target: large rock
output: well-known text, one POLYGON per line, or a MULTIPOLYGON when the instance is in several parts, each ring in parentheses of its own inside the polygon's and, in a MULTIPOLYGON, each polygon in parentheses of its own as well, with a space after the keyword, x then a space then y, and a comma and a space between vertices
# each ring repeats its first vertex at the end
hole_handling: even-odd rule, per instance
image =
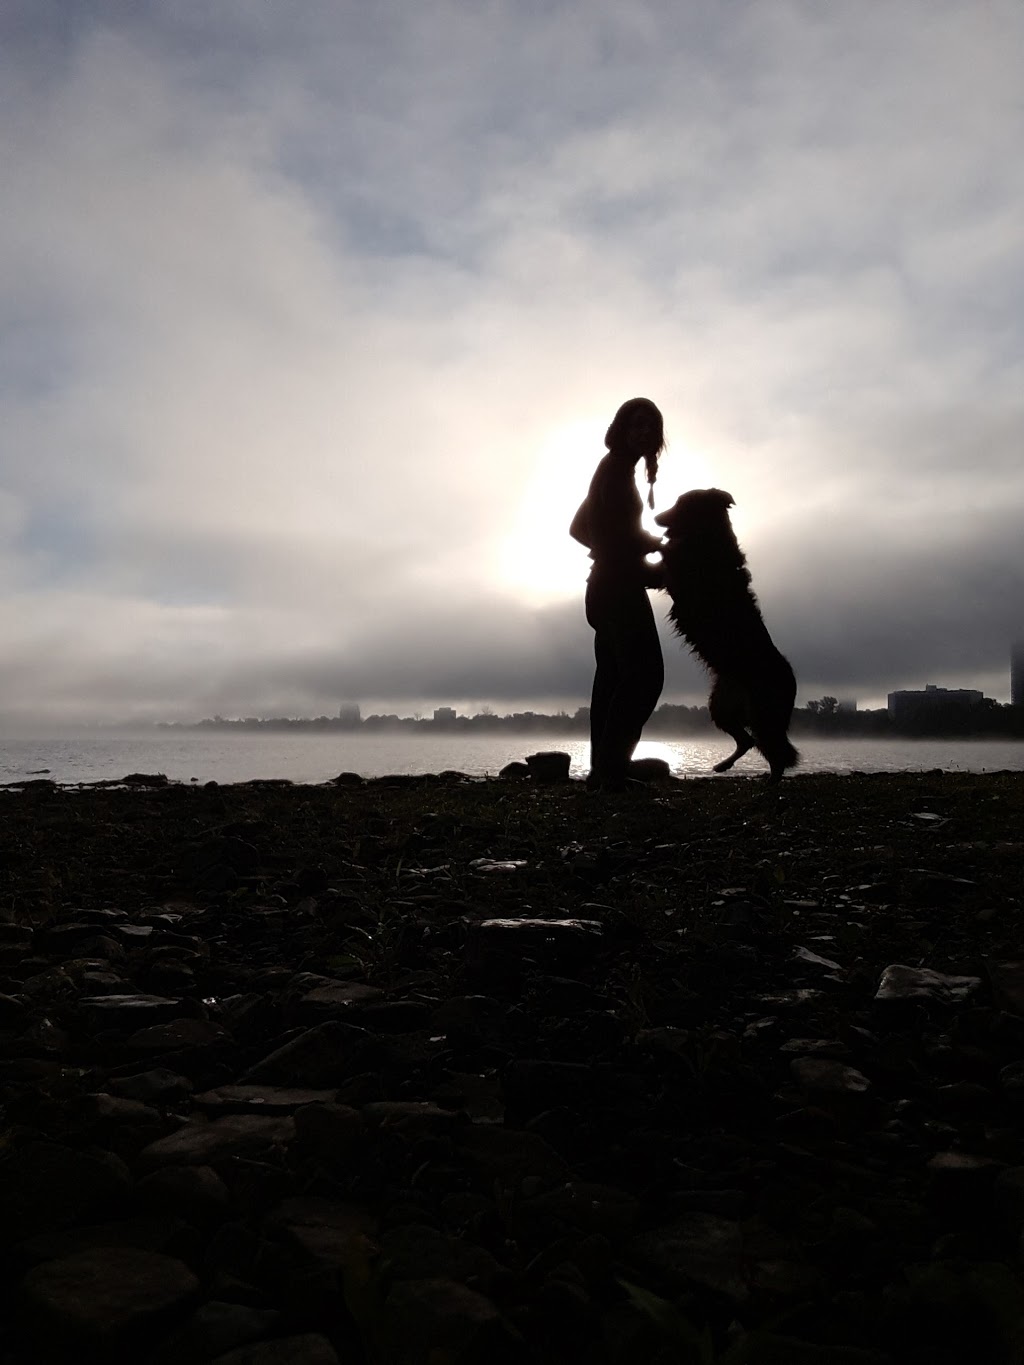
POLYGON ((534 781, 547 784, 566 782, 569 778, 571 755, 561 751, 541 751, 528 756, 525 761, 530 774, 534 781))

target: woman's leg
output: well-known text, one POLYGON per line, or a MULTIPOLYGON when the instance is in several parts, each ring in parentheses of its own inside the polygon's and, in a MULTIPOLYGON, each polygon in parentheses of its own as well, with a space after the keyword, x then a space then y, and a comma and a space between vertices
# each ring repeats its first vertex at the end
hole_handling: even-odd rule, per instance
POLYGON ((605 735, 614 696, 619 681, 618 670, 618 656, 608 624, 610 613, 608 608, 610 597, 608 589, 589 581, 586 596, 586 612, 588 621, 595 633, 594 644, 595 668, 590 707, 590 776, 592 783, 600 781, 606 765, 604 747, 605 735))
POLYGON ((653 712, 665 683, 665 666, 650 600, 642 587, 609 596, 600 615, 594 653, 598 655, 598 673, 594 680, 594 692, 601 692, 601 713, 598 718, 599 730, 594 730, 594 709, 591 703, 591 735, 600 737, 591 741, 591 771, 597 771, 602 780, 616 785, 625 781, 631 759, 643 729, 653 712))

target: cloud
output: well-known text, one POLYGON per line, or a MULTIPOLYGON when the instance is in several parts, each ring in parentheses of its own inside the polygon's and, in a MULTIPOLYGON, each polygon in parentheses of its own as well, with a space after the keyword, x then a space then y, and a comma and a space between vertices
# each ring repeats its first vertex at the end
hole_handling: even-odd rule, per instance
MULTIPOLYGON (((646 392, 664 408, 670 444, 657 487, 662 505, 694 483, 729 487, 768 623, 797 668, 804 698, 827 691, 876 699, 898 684, 979 682, 1005 697, 1009 641, 1019 634, 1023 505, 1019 234, 1024 195, 1015 41, 1024 26, 1016 7, 899 0, 882 11, 804 3, 710 6, 579 4, 406 7, 224 5, 97 3, 67 20, 62 6, 12 6, 2 77, 6 137, 0 160, 10 211, 0 224, 0 515, 4 642, 0 712, 58 717, 332 711, 344 696, 381 704, 586 702, 592 645, 580 609, 586 562, 564 537, 617 403, 646 392)), ((668 639, 669 695, 701 696, 701 676, 668 639)))

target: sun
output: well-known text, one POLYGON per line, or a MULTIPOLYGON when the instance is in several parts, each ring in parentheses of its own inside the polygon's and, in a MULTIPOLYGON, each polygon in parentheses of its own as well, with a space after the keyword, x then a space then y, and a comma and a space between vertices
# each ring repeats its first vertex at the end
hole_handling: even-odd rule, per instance
MULTIPOLYGON (((550 430, 540 443, 532 468, 526 479, 508 532, 496 549, 496 574, 501 585, 529 603, 543 604, 582 593, 591 564, 586 549, 571 539, 567 531, 575 511, 585 497, 595 466, 603 453, 602 428, 592 420, 578 420, 550 430)), ((685 487, 701 486, 698 480, 707 473, 706 462, 692 452, 681 453, 674 443, 662 460, 662 474, 671 473, 671 483, 659 497, 663 483, 655 485, 658 508, 669 505, 685 487), (685 470, 686 484, 677 487, 679 469, 685 470)), ((644 526, 655 535, 660 534, 652 511, 644 505, 644 526)), ((646 489, 641 469, 638 485, 643 493, 646 489)))
POLYGON ((524 485, 508 532, 498 548, 497 571, 501 583, 521 598, 540 603, 581 593, 590 566, 586 549, 571 539, 567 531, 574 513, 584 497, 601 451, 599 440, 595 451, 593 423, 581 421, 554 428, 542 441, 524 485))

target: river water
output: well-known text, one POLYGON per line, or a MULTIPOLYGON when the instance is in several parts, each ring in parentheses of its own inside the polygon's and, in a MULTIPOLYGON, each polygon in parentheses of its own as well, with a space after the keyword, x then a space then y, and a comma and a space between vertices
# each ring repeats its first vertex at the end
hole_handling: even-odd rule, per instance
MULTIPOLYGON (((232 783, 271 778, 307 783, 326 782, 344 770, 368 777, 456 770, 474 776, 495 776, 504 765, 538 750, 557 749, 570 753, 572 775, 580 777, 587 772, 588 744, 584 738, 521 734, 490 735, 430 735, 342 733, 248 735, 187 731, 138 735, 107 734, 76 738, 0 738, 0 783, 18 782, 28 777, 46 777, 65 785, 117 779, 133 772, 164 773, 171 781, 232 783)), ((797 737, 802 759, 799 773, 904 772, 939 770, 950 772, 988 772, 1006 770, 1024 772, 1024 743, 1010 740, 831 740, 797 737)), ((703 776, 732 749, 728 738, 711 735, 642 742, 636 756, 665 758, 677 776, 703 776)), ((766 771, 759 756, 752 752, 723 780, 766 771)))

